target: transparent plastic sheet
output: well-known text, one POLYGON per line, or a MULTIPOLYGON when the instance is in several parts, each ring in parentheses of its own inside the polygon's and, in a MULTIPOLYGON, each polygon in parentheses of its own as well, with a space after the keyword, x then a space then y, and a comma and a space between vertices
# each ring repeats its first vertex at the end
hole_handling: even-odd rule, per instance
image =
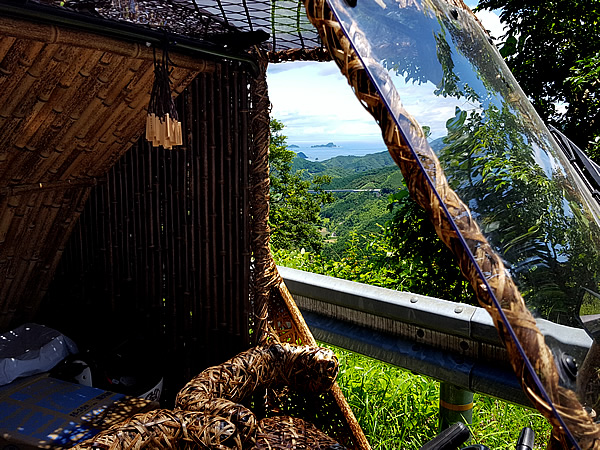
MULTIPOLYGON (((594 314, 599 283, 598 267, 600 242, 598 205, 568 162, 520 89, 494 47, 469 13, 439 0, 359 0, 354 8, 341 0, 327 0, 418 161, 427 164, 419 159, 419 149, 431 148, 436 152, 451 187, 469 207, 474 218, 516 282, 530 310, 540 317, 570 327, 580 327, 578 315, 582 305, 588 305, 589 314, 594 314), (408 114, 407 109, 417 117, 423 128, 408 114), (399 99, 406 100, 406 108, 399 99)), ((541 392, 546 392, 520 345, 525 364, 541 392)), ((549 342, 555 356, 562 352, 559 343, 549 342)), ((574 388, 573 380, 562 380, 566 388, 574 388)), ((479 277, 487 285, 487 275, 479 269, 479 277)), ((454 223, 464 247, 468 250, 467 244, 454 223)), ((553 410, 563 427, 567 429, 558 412, 553 410)), ((499 299, 494 299, 497 309, 501 311, 499 299)), ((515 334, 509 329, 509 335, 517 342, 515 334)), ((576 446, 574 438, 567 432, 570 441, 576 446)), ((427 168, 421 165, 422 172, 427 176, 427 168)), ((435 179, 428 181, 435 190, 435 179)), ((471 253, 472 263, 479 266, 471 253)))

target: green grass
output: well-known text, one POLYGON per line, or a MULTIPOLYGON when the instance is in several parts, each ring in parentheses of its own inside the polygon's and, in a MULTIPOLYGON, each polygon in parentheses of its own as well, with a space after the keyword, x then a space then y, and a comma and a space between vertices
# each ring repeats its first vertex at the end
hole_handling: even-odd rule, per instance
MULTIPOLYGON (((373 449, 418 449, 437 434, 438 422, 439 382, 373 359, 342 349, 325 345, 335 351, 340 361, 340 372, 338 376, 338 382, 369 441, 373 449)), ((527 425, 536 432, 536 448, 545 448, 550 435, 551 428, 547 421, 536 411, 481 395, 475 394, 472 431, 473 437, 471 444, 479 443, 484 444, 493 449, 513 449, 521 429, 527 425)))

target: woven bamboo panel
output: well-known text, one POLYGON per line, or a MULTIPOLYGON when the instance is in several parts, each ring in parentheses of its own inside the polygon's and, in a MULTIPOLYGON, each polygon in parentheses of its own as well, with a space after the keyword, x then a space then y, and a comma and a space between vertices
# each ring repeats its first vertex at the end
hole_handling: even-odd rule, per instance
POLYGON ((217 364, 249 346, 250 304, 249 171, 249 75, 243 70, 234 69, 225 64, 215 72, 200 74, 179 97, 177 103, 184 130, 184 146, 173 150, 151 147, 143 138, 110 170, 105 181, 99 184, 93 191, 57 270, 55 279, 39 313, 42 318, 86 344, 97 344, 90 330, 106 331, 101 344, 130 335, 143 335, 147 342, 159 341, 167 360, 164 367, 167 382, 175 391, 207 365, 217 364), (68 317, 59 311, 71 311, 68 317))
MULTIPOLYGON (((153 79, 153 65, 151 49, 86 34, 4 18, 0 18, 0 284, 0 330, 4 330, 31 318, 45 292, 73 226, 76 222, 90 190, 137 139, 144 127, 146 111, 153 79)), ((179 94, 200 70, 213 70, 215 65, 199 62, 193 68, 177 67, 172 72, 173 91, 179 94)))

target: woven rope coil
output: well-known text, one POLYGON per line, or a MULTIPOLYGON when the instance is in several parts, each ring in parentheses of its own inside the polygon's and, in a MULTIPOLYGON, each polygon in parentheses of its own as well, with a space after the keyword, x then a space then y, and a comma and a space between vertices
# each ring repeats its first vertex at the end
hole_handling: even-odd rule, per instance
POLYGON ((270 105, 268 94, 266 75, 267 61, 259 55, 259 63, 260 73, 253 79, 252 100, 254 113, 252 117, 251 128, 253 136, 252 157, 253 168, 250 181, 252 191, 251 200, 251 236, 254 260, 254 279, 252 284, 255 315, 257 329, 255 335, 258 339, 262 339, 269 335, 267 319, 268 313, 268 305, 271 289, 279 280, 275 264, 272 257, 269 244, 270 236, 270 229, 268 224, 270 191, 269 162, 270 119, 269 115, 270 105))
MULTIPOLYGON (((528 396, 554 427, 553 438, 549 445, 560 444, 568 446, 560 423, 532 380, 514 342, 510 339, 499 312, 494 306, 486 287, 481 281, 477 269, 442 209, 438 193, 468 245, 478 265, 487 276, 487 280, 517 336, 551 400, 582 448, 600 448, 600 431, 584 410, 573 392, 559 386, 557 370, 552 355, 512 279, 508 276, 503 263, 487 241, 465 205, 454 191, 450 188, 436 156, 428 146, 415 149, 420 160, 434 186, 429 183, 399 131, 393 118, 385 106, 359 58, 324 0, 305 0, 308 17, 318 30, 322 39, 361 103, 372 115, 381 128, 383 137, 392 157, 401 169, 412 197, 427 211, 438 235, 457 257, 462 271, 473 287, 480 303, 490 314, 510 354, 512 366, 528 396)), ((378 61, 367 61, 368 66, 375 68, 379 66, 378 61)), ((413 127, 416 134, 421 132, 419 127, 413 127)), ((352 32, 360 34, 356 26, 352 32)))
POLYGON ((265 418, 260 421, 255 444, 245 445, 240 441, 235 425, 220 417, 208 415, 204 413, 179 411, 156 410, 149 413, 139 414, 125 422, 100 433, 93 439, 73 448, 80 450, 135 450, 147 448, 171 450, 212 449, 218 450, 247 448, 259 450, 276 449, 306 449, 341 450, 346 448, 311 424, 301 419, 286 416, 265 418))
POLYGON ((286 386, 299 391, 320 392, 327 392, 334 383, 338 370, 337 358, 331 350, 318 347, 296 346, 285 343, 277 343, 272 345, 255 347, 243 352, 221 365, 208 368, 193 379, 178 393, 176 400, 176 408, 192 411, 210 411, 212 401, 225 399, 233 403, 240 403, 247 399, 258 389, 286 386))
POLYGON ((93 438, 75 447, 78 450, 98 449, 111 450, 129 449, 134 450, 145 448, 162 449, 183 449, 210 448, 214 449, 241 448, 241 442, 235 426, 230 422, 220 417, 212 416, 202 413, 159 409, 146 413, 136 415, 124 422, 99 433, 93 438))
POLYGON ((308 450, 312 449, 323 450, 342 450, 346 448, 322 432, 313 425, 297 418, 289 417, 271 417, 260 420, 260 431, 258 435, 255 448, 260 450, 275 449, 285 449, 308 450))
POLYGON ((269 388, 285 386, 297 391, 326 392, 332 387, 338 372, 338 361, 332 350, 316 347, 298 346, 282 343, 276 343, 271 345, 255 347, 241 353, 222 364, 207 369, 191 380, 176 396, 176 408, 188 411, 199 411, 209 415, 223 417, 235 424, 239 433, 242 445, 246 447, 256 442, 257 422, 256 415, 241 403, 247 401, 256 392, 269 388))
POLYGON ((307 391, 321 393, 330 390, 338 373, 338 360, 330 349, 277 343, 268 346, 254 347, 217 366, 210 367, 191 380, 179 393, 176 399, 176 407, 173 411, 161 409, 137 415, 100 433, 93 438, 75 447, 79 450, 90 449, 108 449, 112 450, 152 448, 161 449, 182 449, 203 448, 220 449, 233 448, 237 449, 248 448, 272 449, 281 448, 323 448, 340 449, 344 447, 320 431, 315 426, 300 419, 273 417, 258 422, 255 413, 240 403, 248 400, 258 390, 280 386, 286 386, 297 391, 307 391))

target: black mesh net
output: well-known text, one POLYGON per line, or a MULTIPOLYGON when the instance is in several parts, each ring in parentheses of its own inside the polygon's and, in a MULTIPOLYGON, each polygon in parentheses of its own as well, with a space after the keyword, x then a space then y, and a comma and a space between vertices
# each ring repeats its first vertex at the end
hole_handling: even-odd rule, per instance
POLYGON ((257 45, 266 50, 275 52, 293 49, 313 49, 321 46, 316 31, 307 18, 302 1, 293 0, 62 0, 38 0, 39 3, 105 19, 129 23, 201 41, 212 46, 222 47, 231 51, 242 51, 257 45))

